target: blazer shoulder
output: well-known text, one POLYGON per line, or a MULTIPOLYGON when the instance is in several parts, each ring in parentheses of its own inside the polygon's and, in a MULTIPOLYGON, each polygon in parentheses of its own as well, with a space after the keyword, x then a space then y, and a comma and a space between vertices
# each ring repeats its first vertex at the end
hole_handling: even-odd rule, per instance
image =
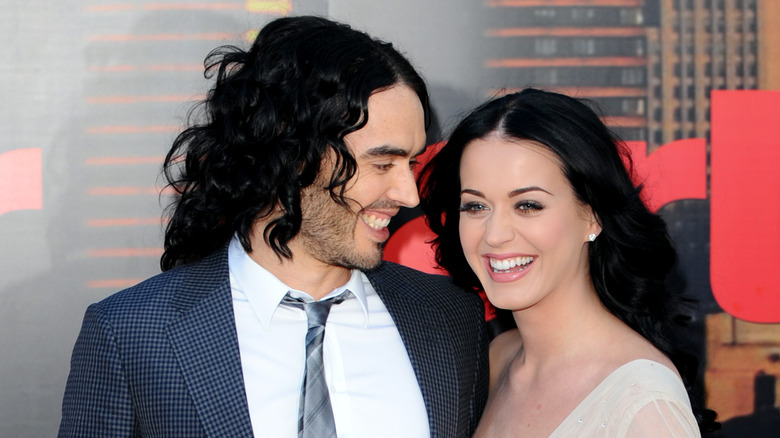
POLYGON ((176 299, 180 291, 187 291, 189 296, 197 291, 211 291, 230 278, 227 263, 227 254, 223 251, 219 251, 201 260, 178 267, 155 275, 135 285, 115 293, 100 301, 97 305, 107 311, 122 311, 123 309, 156 306, 163 302, 168 303, 176 299))
POLYGON ((369 276, 381 280, 391 279, 393 281, 420 283, 425 287, 434 286, 448 288, 462 289, 454 285, 450 277, 444 274, 434 274, 428 273, 406 266, 396 263, 387 261, 383 261, 381 265, 376 269, 366 274, 369 276))
POLYGON ((475 291, 470 291, 454 284, 451 277, 444 275, 427 273, 392 262, 384 261, 377 269, 366 274, 376 287, 400 289, 410 291, 418 297, 424 295, 427 301, 460 303, 469 302, 481 302, 481 299, 475 291))

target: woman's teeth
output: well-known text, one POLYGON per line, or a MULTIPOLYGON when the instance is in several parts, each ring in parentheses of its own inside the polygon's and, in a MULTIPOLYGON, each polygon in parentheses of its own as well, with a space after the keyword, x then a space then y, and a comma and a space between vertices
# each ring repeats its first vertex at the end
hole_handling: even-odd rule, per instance
POLYGON ((370 227, 376 230, 380 230, 388 226, 389 222, 390 222, 390 218, 378 218, 373 215, 368 215, 364 213, 361 213, 360 216, 363 221, 370 227))
POLYGON ((491 258, 489 261, 490 265, 494 272, 501 271, 507 271, 514 268, 519 266, 523 269, 535 259, 529 256, 525 256, 523 257, 518 257, 500 260, 491 258))

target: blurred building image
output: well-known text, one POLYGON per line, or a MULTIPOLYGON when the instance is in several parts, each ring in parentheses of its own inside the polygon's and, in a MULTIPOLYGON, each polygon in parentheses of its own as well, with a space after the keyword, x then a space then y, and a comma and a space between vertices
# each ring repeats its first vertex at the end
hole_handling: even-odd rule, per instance
POLYGON ((661 0, 659 26, 648 31, 649 55, 648 69, 651 73, 651 86, 648 98, 648 136, 652 143, 658 145, 682 138, 709 138, 709 96, 712 89, 749 90, 758 88, 758 9, 756 0, 661 0))
POLYGON ((611 125, 625 140, 645 140, 647 135, 648 65, 647 9, 642 0, 586 1, 553 1, 498 0, 486 2, 492 27, 485 32, 491 42, 485 65, 492 70, 491 76, 495 83, 509 91, 527 86, 541 87, 593 100, 601 106, 611 125))
POLYGON ((490 49, 484 61, 495 87, 492 92, 510 91, 527 86, 543 87, 593 100, 601 106, 610 125, 624 140, 645 140, 653 148, 677 139, 709 137, 709 94, 712 89, 744 90, 777 88, 780 83, 778 60, 778 29, 767 24, 780 16, 778 2, 755 0, 489 0, 485 2, 491 26, 486 32, 490 49))

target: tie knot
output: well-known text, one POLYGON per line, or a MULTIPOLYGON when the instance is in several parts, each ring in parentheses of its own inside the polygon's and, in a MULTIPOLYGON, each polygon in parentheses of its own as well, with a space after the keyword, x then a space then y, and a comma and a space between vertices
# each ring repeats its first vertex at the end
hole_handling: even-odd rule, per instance
POLYGON ((300 298, 291 297, 289 293, 283 298, 282 303, 293 307, 301 308, 306 312, 309 329, 316 327, 321 327, 325 326, 332 305, 339 304, 353 295, 348 289, 347 291, 335 297, 326 300, 318 301, 313 301, 307 302, 300 298))
POLYGON ((307 316, 309 328, 321 326, 324 326, 328 317, 331 307, 334 303, 333 300, 326 300, 322 301, 318 301, 306 303, 303 306, 307 316))

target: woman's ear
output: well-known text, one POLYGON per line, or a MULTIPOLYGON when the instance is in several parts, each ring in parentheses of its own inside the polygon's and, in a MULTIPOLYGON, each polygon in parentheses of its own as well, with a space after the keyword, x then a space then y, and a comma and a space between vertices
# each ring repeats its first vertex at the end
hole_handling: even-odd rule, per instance
POLYGON ((589 222, 587 229, 587 241, 593 242, 602 232, 602 228, 600 222, 590 206, 586 206, 586 217, 589 222))

